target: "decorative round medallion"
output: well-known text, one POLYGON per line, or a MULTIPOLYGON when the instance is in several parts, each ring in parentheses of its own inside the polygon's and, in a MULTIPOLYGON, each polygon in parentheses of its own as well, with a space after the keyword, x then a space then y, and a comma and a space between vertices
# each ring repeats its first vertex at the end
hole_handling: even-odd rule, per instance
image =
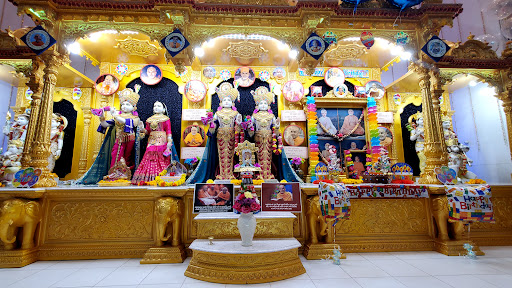
POLYGON ((259 79, 266 82, 267 81, 270 79, 270 73, 266 70, 264 70, 259 72, 259 79))
POLYGON ((165 42, 165 48, 171 52, 177 52, 181 51, 183 46, 186 42, 185 37, 180 33, 173 32, 166 36, 165 39, 164 44, 165 42))
POLYGON ((437 58, 443 57, 446 53, 447 52, 446 47, 443 41, 439 39, 433 39, 429 41, 427 45, 427 49, 430 55, 431 55, 434 57, 439 57, 437 58))
POLYGON ((128 69, 128 66, 126 64, 122 63, 118 64, 120 65, 117 65, 115 69, 117 74, 121 76, 123 76, 127 73, 128 69))
POLYGON ((320 55, 324 52, 326 48, 326 44, 320 36, 313 36, 308 38, 305 44, 306 49, 309 54, 316 56, 320 55))
POLYGON ((231 72, 229 70, 225 69, 221 71, 220 72, 220 76, 223 81, 226 81, 231 78, 231 72))
POLYGON ((188 82, 187 83, 184 89, 186 98, 190 101, 193 102, 199 102, 205 98, 207 91, 206 85, 202 82, 198 80, 192 80, 188 82))
POLYGON ((37 50, 41 50, 47 48, 50 42, 50 35, 44 30, 31 30, 26 36, 27 41, 26 42, 27 46, 28 46, 32 49, 37 50))

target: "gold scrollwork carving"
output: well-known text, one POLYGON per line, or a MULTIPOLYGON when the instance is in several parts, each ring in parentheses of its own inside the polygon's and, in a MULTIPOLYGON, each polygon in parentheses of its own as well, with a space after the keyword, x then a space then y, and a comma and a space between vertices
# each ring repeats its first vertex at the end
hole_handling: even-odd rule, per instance
POLYGON ((129 36, 125 39, 121 40, 115 40, 119 43, 113 48, 118 48, 125 52, 129 53, 131 55, 135 55, 145 57, 152 55, 158 55, 158 52, 162 49, 158 46, 149 42, 149 40, 144 40, 134 39, 129 36))
POLYGON ((113 201, 92 201, 90 202, 64 202, 66 203, 55 202, 51 204, 47 235, 48 240, 65 240, 87 242, 87 241, 105 239, 105 240, 139 238, 152 239, 151 229, 152 225, 153 205, 152 201, 131 201, 127 202, 113 201))
POLYGON ((264 50, 261 43, 256 43, 245 40, 240 42, 229 42, 229 46, 225 49, 223 49, 223 52, 227 52, 232 58, 237 58, 245 61, 258 58, 262 55, 269 52, 265 48, 264 50))

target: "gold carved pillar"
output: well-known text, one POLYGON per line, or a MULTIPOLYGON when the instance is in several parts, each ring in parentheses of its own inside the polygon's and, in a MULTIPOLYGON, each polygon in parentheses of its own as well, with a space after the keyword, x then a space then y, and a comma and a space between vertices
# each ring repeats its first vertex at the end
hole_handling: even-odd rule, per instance
MULTIPOLYGON (((420 76, 419 85, 421 89, 422 101, 422 107, 424 126, 424 134, 425 140, 424 147, 424 151, 426 158, 426 166, 424 171, 420 176, 419 184, 438 184, 439 182, 433 169, 447 164, 446 157, 441 156, 445 153, 441 145, 442 141, 444 144, 444 138, 440 132, 440 123, 437 124, 431 90, 430 71, 432 68, 429 64, 420 61, 412 63, 410 68, 420 76)), ((437 105, 439 108, 439 100, 437 97, 437 105)))
MULTIPOLYGON (((502 105, 505 113, 507 126, 509 147, 510 148, 511 156, 512 158, 512 69, 508 69, 507 71, 502 71, 503 87, 503 92, 497 94, 499 99, 503 101, 502 105)), ((512 173, 511 176, 512 179, 512 173)))
POLYGON ((444 131, 442 125, 442 117, 440 103, 440 98, 444 92, 443 87, 446 83, 446 78, 442 77, 440 72, 438 68, 431 70, 430 74, 431 80, 432 103, 434 114, 434 125, 438 132, 440 136, 440 145, 441 155, 439 159, 441 163, 443 164, 437 167, 443 166, 447 166, 448 162, 448 154, 446 144, 444 137, 444 131))
POLYGON ((43 170, 39 180, 34 187, 52 187, 57 185, 54 179, 50 177, 48 167, 48 157, 50 154, 50 137, 51 121, 53 110, 53 95, 57 81, 58 69, 64 63, 68 60, 67 56, 61 54, 53 50, 43 53, 42 58, 46 66, 44 69, 44 83, 39 113, 37 119, 31 119, 31 122, 36 121, 38 128, 35 132, 31 152, 31 165, 35 168, 43 170))
POLYGON ((90 107, 82 107, 84 118, 81 152, 80 155, 78 173, 78 177, 81 177, 87 170, 87 159, 89 148, 88 150, 89 144, 89 129, 91 122, 92 115, 90 107))
POLYGON ((27 130, 25 142, 21 160, 22 167, 26 168, 31 166, 31 148, 33 145, 34 135, 38 124, 37 120, 40 108, 41 102, 41 98, 43 90, 44 83, 43 79, 45 64, 39 57, 35 57, 32 61, 32 69, 28 76, 29 80, 27 84, 26 84, 33 92, 31 104, 31 115, 29 123, 27 130))

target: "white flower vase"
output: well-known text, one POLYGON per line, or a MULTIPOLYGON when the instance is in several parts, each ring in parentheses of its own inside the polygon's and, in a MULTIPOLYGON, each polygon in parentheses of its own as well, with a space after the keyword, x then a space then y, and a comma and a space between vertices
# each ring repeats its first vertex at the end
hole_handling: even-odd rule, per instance
POLYGON ((241 245, 245 247, 252 246, 252 242, 254 235, 256 227, 256 220, 254 215, 251 211, 251 213, 241 213, 239 218, 238 219, 237 226, 239 230, 240 236, 241 234, 242 243, 241 245))

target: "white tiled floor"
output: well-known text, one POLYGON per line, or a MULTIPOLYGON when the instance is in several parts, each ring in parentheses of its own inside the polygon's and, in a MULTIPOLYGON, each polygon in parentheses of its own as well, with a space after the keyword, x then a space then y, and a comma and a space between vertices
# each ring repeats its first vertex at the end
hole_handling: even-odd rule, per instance
POLYGON ((307 273, 291 279, 264 284, 244 285, 229 285, 210 283, 188 278, 183 275, 190 258, 182 264, 139 265, 139 259, 88 260, 78 261, 40 261, 22 268, 0 269, 0 288, 7 287, 41 288, 74 287, 137 288, 214 288, 218 287, 231 288, 250 286, 254 288, 390 288, 410 287, 419 288, 480 287, 497 287, 508 288, 512 287, 512 247, 480 247, 487 255, 474 260, 458 257, 448 257, 435 252, 358 253, 349 254, 339 267, 323 260, 309 261, 301 257, 307 273))

